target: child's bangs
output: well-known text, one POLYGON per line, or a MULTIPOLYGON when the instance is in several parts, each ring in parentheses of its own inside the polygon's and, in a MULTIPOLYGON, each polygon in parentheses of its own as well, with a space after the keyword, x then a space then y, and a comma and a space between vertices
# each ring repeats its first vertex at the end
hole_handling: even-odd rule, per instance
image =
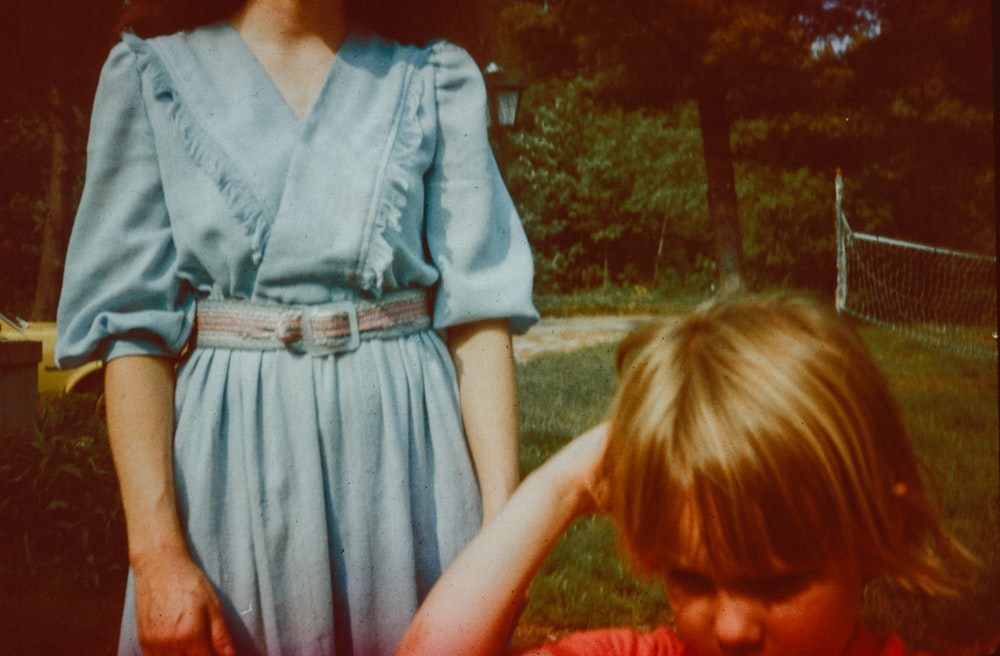
POLYGON ((946 591, 956 585, 941 558, 961 564, 970 561, 936 519, 927 502, 903 422, 888 387, 858 335, 814 303, 777 296, 767 300, 706 305, 689 316, 661 321, 637 332, 623 343, 618 359, 621 386, 612 411, 612 428, 607 461, 612 484, 610 510, 634 563, 648 573, 664 574, 679 560, 700 549, 710 567, 721 573, 750 576, 851 560, 864 566, 869 576, 886 576, 928 592, 946 591))
POLYGON ((790 486, 768 486, 764 489, 740 486, 739 497, 731 496, 734 492, 705 484, 702 490, 696 491, 693 511, 709 561, 715 571, 738 577, 760 576, 786 569, 809 569, 841 559, 850 548, 844 542, 844 531, 830 525, 829 514, 819 511, 819 502, 805 489, 800 489, 801 494, 793 494, 790 486), (733 499, 742 499, 741 503, 733 503, 733 499))
POLYGON ((831 496, 841 489, 825 452, 811 433, 816 427, 799 401, 802 382, 767 364, 770 358, 741 358, 730 355, 756 351, 744 344, 744 335, 680 334, 667 330, 641 355, 639 365, 626 368, 622 390, 617 400, 610 458, 614 463, 619 508, 614 513, 622 528, 624 544, 642 570, 657 572, 691 547, 693 536, 702 541, 715 570, 744 574, 768 572, 776 567, 811 566, 843 554, 854 541, 850 525, 844 522, 844 500, 831 496), (726 348, 707 348, 710 340, 726 342, 726 348))
MULTIPOLYGON (((676 561, 702 551, 715 572, 735 577, 754 577, 781 570, 811 568, 835 561, 851 553, 853 537, 848 526, 832 525, 828 504, 836 502, 822 494, 823 484, 813 475, 814 486, 807 483, 808 475, 794 481, 779 479, 780 473, 759 467, 737 466, 728 471, 694 471, 688 480, 663 480, 661 510, 654 519, 647 515, 647 523, 631 536, 625 536, 625 544, 640 567, 650 573, 665 574, 676 561)), ((638 502, 648 508, 648 503, 638 502)))

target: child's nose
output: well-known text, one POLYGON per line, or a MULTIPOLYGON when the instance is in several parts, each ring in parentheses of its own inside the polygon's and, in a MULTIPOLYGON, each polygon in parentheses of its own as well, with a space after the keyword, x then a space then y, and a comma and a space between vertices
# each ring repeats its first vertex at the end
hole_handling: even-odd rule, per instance
POLYGON ((745 653, 748 649, 761 646, 764 636, 761 604, 755 599, 741 595, 722 594, 717 602, 714 626, 716 638, 723 653, 745 653))

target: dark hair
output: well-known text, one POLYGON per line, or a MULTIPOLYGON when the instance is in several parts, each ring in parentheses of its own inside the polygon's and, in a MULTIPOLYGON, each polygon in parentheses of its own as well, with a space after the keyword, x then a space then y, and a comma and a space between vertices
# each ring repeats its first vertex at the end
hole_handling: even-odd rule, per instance
POLYGON ((116 34, 125 31, 132 31, 145 38, 186 30, 190 30, 196 27, 221 21, 234 13, 246 0, 131 0, 124 8, 115 27, 116 34))
MULTIPOLYGON (((475 19, 481 15, 473 8, 476 3, 468 0, 425 0, 421 2, 390 0, 345 0, 345 7, 348 17, 352 22, 363 26, 384 37, 404 43, 422 45, 435 38, 446 38, 460 42, 475 38, 475 19)), ((246 0, 132 0, 125 7, 116 26, 116 34, 126 30, 145 38, 191 29, 224 20, 234 13, 246 0)))

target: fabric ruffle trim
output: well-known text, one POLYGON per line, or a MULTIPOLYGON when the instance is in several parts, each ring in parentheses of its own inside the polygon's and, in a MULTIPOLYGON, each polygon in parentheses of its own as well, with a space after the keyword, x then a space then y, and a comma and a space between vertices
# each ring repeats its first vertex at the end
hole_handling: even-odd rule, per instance
POLYGON ((182 96, 161 57, 148 42, 132 34, 124 33, 123 38, 135 55, 139 71, 149 80, 154 97, 167 105, 168 115, 179 138, 196 164, 210 175, 229 205, 234 216, 252 241, 254 265, 259 264, 265 249, 270 227, 266 217, 265 206, 240 173, 239 166, 202 126, 195 112, 183 102, 182 96))
POLYGON ((420 115, 424 91, 424 77, 421 71, 424 62, 415 62, 406 82, 403 100, 394 125, 394 135, 389 135, 392 144, 386 164, 381 192, 377 205, 365 257, 361 267, 360 284, 362 288, 377 296, 381 295, 383 282, 394 261, 394 249, 387 236, 387 231, 402 232, 400 223, 409 200, 414 171, 418 168, 418 155, 424 136, 420 120, 420 115))

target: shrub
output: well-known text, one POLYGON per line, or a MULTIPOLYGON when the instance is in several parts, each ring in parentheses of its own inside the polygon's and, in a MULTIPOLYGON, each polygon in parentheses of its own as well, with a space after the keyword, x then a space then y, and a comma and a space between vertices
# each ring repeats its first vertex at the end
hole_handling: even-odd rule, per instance
POLYGON ((0 534, 0 571, 5 578, 17 577, 32 580, 42 572, 59 571, 63 582, 83 589, 95 589, 109 575, 120 576, 126 567, 126 556, 123 515, 105 427, 95 409, 95 398, 87 395, 68 395, 45 398, 37 426, 33 432, 10 435, 0 441, 0 520, 5 528, 0 534))

